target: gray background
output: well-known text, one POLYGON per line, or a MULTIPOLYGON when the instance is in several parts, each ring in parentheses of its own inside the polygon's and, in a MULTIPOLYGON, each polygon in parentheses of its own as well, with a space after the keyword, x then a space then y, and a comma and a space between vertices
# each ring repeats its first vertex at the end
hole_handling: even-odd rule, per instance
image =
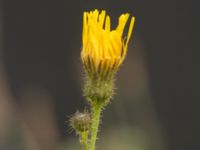
MULTIPOLYGON (((130 75, 133 66, 132 61, 135 57, 134 53, 145 63, 148 92, 151 98, 151 104, 156 115, 157 120, 164 131, 162 135, 169 150, 177 150, 198 149, 199 145, 199 134, 200 128, 199 115, 200 111, 199 106, 200 95, 199 93, 200 87, 199 54, 199 13, 197 1, 173 0, 161 1, 163 0, 125 0, 121 1, 117 0, 110 1, 106 0, 99 1, 91 0, 72 1, 62 0, 53 1, 35 0, 5 0, 1 2, 1 54, 1 64, 4 76, 3 81, 6 80, 6 85, 9 85, 9 90, 11 101, 19 112, 26 114, 29 105, 33 105, 31 101, 38 101, 39 105, 43 106, 43 100, 30 100, 37 94, 31 93, 27 99, 26 94, 31 91, 40 91, 45 91, 50 99, 51 103, 47 102, 54 111, 57 133, 60 140, 65 140, 75 135, 67 133, 68 127, 65 123, 68 117, 78 109, 84 109, 85 103, 81 90, 83 73, 79 56, 81 48, 82 18, 83 11, 97 8, 101 10, 104 9, 110 14, 113 21, 113 28, 117 23, 117 17, 124 12, 128 12, 136 17, 136 23, 130 47, 134 47, 133 51, 129 50, 126 61, 119 73, 118 94, 125 87, 132 91, 128 84, 135 83, 130 81, 135 77, 130 75), (123 87, 120 81, 123 77, 127 79, 123 87), (138 50, 137 47, 143 47, 138 50)), ((107 126, 114 126, 124 121, 116 113, 112 113, 114 108, 111 106, 104 112, 111 115, 103 118, 102 132, 107 126), (109 125, 104 121, 108 121, 112 118, 109 125)), ((133 106, 125 105, 122 111, 128 111, 126 115, 129 124, 134 124, 135 119, 131 119, 133 106)), ((133 74, 137 76, 137 68, 133 74)), ((44 109, 42 107, 40 115, 44 109)))

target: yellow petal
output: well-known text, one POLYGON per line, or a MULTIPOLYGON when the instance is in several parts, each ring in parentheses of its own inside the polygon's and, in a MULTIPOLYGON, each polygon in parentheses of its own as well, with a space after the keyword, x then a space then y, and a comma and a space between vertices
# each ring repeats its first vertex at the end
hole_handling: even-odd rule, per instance
POLYGON ((86 40, 87 36, 86 37, 87 33, 87 25, 88 27, 87 22, 87 12, 84 12, 83 19, 83 34, 82 32, 83 36, 82 40, 84 41, 82 41, 84 46, 86 44, 86 40))
POLYGON ((107 15, 106 20, 105 30, 108 32, 110 31, 110 17, 108 16, 107 15))
POLYGON ((119 34, 121 36, 122 36, 124 29, 124 28, 129 17, 129 15, 127 12, 126 14, 122 14, 119 18, 119 22, 116 30, 119 34))
POLYGON ((99 22, 100 28, 103 28, 103 25, 106 13, 104 9, 99 16, 99 22))
POLYGON ((135 17, 132 17, 131 20, 129 28, 126 42, 124 44, 122 57, 122 61, 123 61, 126 55, 128 47, 128 44, 130 40, 131 36, 135 21, 135 17))

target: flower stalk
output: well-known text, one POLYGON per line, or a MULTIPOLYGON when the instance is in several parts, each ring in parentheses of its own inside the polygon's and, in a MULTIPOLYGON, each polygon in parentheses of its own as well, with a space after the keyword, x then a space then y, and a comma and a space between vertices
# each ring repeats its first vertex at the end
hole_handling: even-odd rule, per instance
POLYGON ((89 150, 88 147, 88 131, 84 131, 86 132, 82 132, 80 135, 80 142, 83 147, 83 150, 89 150))
POLYGON ((90 150, 95 150, 96 141, 97 139, 97 135, 100 123, 101 114, 102 110, 102 106, 98 104, 97 104, 93 106, 92 107, 92 113, 91 111, 92 115, 92 120, 91 133, 90 146, 90 150))

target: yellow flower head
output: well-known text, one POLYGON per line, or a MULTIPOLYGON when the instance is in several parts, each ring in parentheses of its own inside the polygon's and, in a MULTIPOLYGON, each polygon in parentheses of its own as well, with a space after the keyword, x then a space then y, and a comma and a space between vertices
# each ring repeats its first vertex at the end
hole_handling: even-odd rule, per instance
POLYGON ((119 20, 118 25, 115 30, 111 30, 111 25, 110 18, 103 9, 101 13, 97 10, 96 10, 88 12, 84 12, 83 19, 83 26, 82 45, 83 43, 81 55, 82 61, 85 67, 88 72, 97 73, 103 73, 113 71, 118 69, 118 68, 122 63, 123 62, 127 52, 128 45, 134 25, 135 19, 136 18, 132 17, 130 23, 127 37, 123 39, 123 32, 126 24, 129 17, 129 13, 123 14, 119 17, 119 20))

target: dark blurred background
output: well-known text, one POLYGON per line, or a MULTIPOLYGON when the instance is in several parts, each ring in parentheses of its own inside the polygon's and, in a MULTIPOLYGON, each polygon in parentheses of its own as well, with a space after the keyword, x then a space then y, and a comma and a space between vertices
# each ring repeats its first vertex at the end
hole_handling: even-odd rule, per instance
POLYGON ((127 57, 117 77, 117 92, 113 101, 104 112, 98 143, 98 148, 104 150, 178 150, 199 149, 199 141, 200 125, 199 116, 200 112, 199 105, 200 96, 199 43, 199 10, 197 1, 175 0, 122 0, 103 0, 99 1, 95 0, 74 1, 60 0, 55 1, 35 0, 2 0, 0 4, 0 150, 72 150, 80 149, 77 138, 74 133, 70 131, 67 120, 77 109, 84 110, 86 103, 82 95, 83 77, 83 72, 80 59, 82 28, 82 12, 96 9, 105 9, 111 17, 112 27, 116 27, 119 14, 127 12, 136 17, 136 22, 127 57))

